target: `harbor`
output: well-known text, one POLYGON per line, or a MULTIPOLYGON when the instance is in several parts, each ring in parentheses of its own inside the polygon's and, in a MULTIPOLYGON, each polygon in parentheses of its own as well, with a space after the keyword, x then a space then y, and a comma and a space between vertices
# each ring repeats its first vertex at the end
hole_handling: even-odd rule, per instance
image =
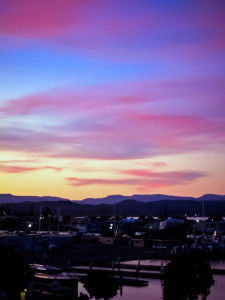
MULTIPOLYGON (((168 262, 168 260, 138 260, 117 263, 111 265, 105 263, 92 265, 92 263, 85 266, 71 266, 64 269, 35 264, 31 265, 35 275, 34 280, 34 288, 33 295, 31 298, 38 294, 41 297, 50 297, 54 295, 59 298, 67 295, 68 299, 79 299, 80 295, 88 295, 88 292, 84 289, 83 279, 92 272, 101 273, 116 279, 119 285, 119 289, 113 300, 122 299, 135 299, 135 295, 141 288, 142 295, 146 295, 143 299, 147 299, 147 293, 148 295, 154 294, 154 299, 161 299, 162 295, 163 281, 163 272, 164 268, 168 262), (133 291, 129 298, 125 295, 131 291, 133 291), (38 281, 39 287, 37 284, 38 281)), ((225 278, 225 261, 224 260, 211 262, 213 276, 215 279, 215 284, 211 287, 211 291, 206 300, 222 300, 218 292, 225 278)))

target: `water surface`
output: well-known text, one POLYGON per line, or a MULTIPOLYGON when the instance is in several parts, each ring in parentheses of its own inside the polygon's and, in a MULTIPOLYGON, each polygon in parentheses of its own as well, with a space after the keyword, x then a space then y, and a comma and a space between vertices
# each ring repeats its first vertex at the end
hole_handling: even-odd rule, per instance
MULTIPOLYGON (((161 280, 157 279, 148 279, 148 286, 141 287, 137 287, 123 286, 121 291, 119 290, 116 296, 111 299, 114 300, 135 300, 139 299, 143 300, 147 300, 151 299, 156 300, 163 300, 163 292, 161 282, 161 280)), ((215 284, 211 287, 210 292, 206 299, 209 300, 225 300, 225 275, 214 275, 215 284)), ((152 260, 141 260, 139 265, 152 265, 161 266, 162 263, 165 266, 169 261, 167 260, 156 260, 150 259, 152 260)), ((225 260, 217 260, 211 262, 211 268, 225 269, 225 260)), ((88 294, 84 288, 82 283, 78 283, 78 291, 80 295, 80 291, 85 294, 88 294)), ((137 259, 132 261, 128 261, 123 263, 129 264, 138 265, 137 259)))

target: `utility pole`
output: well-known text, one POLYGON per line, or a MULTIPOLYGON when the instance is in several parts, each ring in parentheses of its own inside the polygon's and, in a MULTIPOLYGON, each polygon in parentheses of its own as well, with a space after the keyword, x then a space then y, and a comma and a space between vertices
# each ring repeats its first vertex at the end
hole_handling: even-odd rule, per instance
POLYGON ((41 218, 42 218, 41 214, 42 212, 41 207, 40 205, 39 218, 39 233, 41 230, 41 218))
MULTIPOLYGON (((202 202, 202 217, 203 219, 204 218, 205 212, 205 204, 203 199, 202 202)), ((202 230, 202 234, 204 234, 204 221, 202 218, 202 230)))
POLYGON ((58 235, 59 233, 59 207, 58 209, 58 235))

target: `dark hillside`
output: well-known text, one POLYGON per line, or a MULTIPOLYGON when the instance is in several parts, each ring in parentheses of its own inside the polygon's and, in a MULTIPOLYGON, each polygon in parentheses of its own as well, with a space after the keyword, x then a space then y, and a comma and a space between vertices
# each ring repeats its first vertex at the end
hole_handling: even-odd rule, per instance
MULTIPOLYGON (((40 211, 40 206, 42 210, 47 207, 51 210, 53 214, 57 215, 59 209, 60 215, 87 216, 158 216, 163 214, 166 210, 169 216, 179 217, 183 217, 185 214, 189 216, 194 216, 195 214, 202 215, 202 202, 190 200, 164 200, 145 203, 132 200, 126 200, 114 205, 102 204, 98 205, 82 204, 70 201, 54 201, 28 202, 0 204, 0 213, 19 215, 28 215, 32 213, 33 215, 38 216, 40 211)), ((225 216, 225 201, 204 201, 205 212, 205 216, 217 215, 216 214, 225 216)))

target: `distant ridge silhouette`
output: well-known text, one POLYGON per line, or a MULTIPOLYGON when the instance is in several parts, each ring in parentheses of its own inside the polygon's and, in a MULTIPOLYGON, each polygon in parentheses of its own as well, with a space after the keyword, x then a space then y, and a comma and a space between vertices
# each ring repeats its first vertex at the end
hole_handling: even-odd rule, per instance
POLYGON ((46 201, 50 202, 63 201, 75 201, 80 204, 88 204, 95 205, 104 204, 108 204, 112 205, 126 200, 134 200, 145 203, 154 201, 169 200, 186 200, 215 201, 225 201, 225 195, 210 194, 206 194, 200 197, 190 197, 178 196, 159 194, 149 194, 144 195, 140 194, 135 194, 130 196, 118 195, 111 195, 101 198, 87 198, 83 200, 77 201, 79 200, 72 200, 64 198, 48 196, 18 196, 10 194, 0 194, 0 204, 7 203, 19 203, 27 201, 32 202, 37 202, 46 201))

